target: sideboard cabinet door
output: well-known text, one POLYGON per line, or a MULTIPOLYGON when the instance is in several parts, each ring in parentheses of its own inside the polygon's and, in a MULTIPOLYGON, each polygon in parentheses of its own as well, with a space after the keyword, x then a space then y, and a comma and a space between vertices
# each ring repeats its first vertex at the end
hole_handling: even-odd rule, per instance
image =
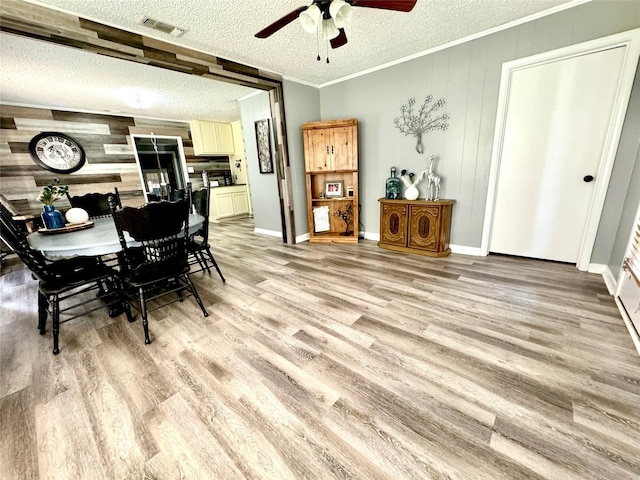
POLYGON ((434 251, 438 251, 438 234, 440 230, 441 215, 440 214, 440 207, 411 205, 410 210, 409 241, 408 246, 414 248, 420 248, 434 251))
POLYGON ((381 227, 382 233, 380 241, 385 243, 402 246, 407 246, 407 222, 408 206, 401 204, 382 204, 382 210, 381 227))

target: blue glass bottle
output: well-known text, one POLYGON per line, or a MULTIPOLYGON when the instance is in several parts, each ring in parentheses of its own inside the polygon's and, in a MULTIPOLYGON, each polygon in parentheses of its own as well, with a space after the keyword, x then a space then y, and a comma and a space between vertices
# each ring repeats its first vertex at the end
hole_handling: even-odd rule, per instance
POLYGON ((51 229, 61 228, 65 226, 64 219, 60 211, 56 210, 54 205, 43 205, 44 210, 41 214, 41 217, 46 228, 51 229))

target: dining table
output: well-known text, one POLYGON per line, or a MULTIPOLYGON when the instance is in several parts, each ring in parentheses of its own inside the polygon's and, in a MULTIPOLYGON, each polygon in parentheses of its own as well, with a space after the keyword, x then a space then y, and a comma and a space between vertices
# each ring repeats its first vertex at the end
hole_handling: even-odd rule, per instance
MULTIPOLYGON (((48 258, 80 256, 98 256, 112 254, 121 251, 121 246, 113 217, 94 218, 92 227, 59 233, 49 231, 43 232, 36 231, 28 235, 27 240, 32 249, 40 251, 48 258)), ((193 234, 199 230, 204 221, 204 216, 197 214, 189 213, 189 234, 193 234)), ((135 246, 139 245, 125 231, 124 236, 128 245, 135 246)))

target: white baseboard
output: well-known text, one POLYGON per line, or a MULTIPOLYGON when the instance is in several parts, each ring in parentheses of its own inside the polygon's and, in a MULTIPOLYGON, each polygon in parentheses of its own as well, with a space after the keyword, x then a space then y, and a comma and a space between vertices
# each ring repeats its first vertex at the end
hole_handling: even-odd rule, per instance
POLYGON ((379 233, 363 232, 364 236, 364 239, 369 240, 376 241, 376 242, 380 241, 380 237, 379 233))
MULTIPOLYGON (((468 255, 478 256, 482 256, 480 248, 464 246, 454 245, 449 245, 452 253, 468 255)), ((380 240, 380 234, 371 232, 363 232, 364 236, 364 239, 379 242, 380 240)))
POLYGON ((305 241, 308 241, 310 237, 309 233, 306 233, 298 236, 297 235, 295 240, 297 244, 305 241))
POLYGON ((475 256, 483 256, 481 252, 481 247, 473 247, 457 245, 450 244, 450 248, 452 253, 459 254, 475 256))
POLYGON ((587 272, 592 273, 601 274, 610 295, 614 295, 617 287, 617 281, 608 265, 602 264, 590 263, 587 272))
POLYGON ((593 273, 602 274, 604 273, 606 268, 607 268, 607 265, 603 264, 590 263, 587 270, 589 273, 593 273))
POLYGON ((614 300, 618 307, 618 308, 628 330, 638 354, 640 354, 640 334, 635 328, 624 307, 620 301, 618 297, 614 297, 614 300))
POLYGON ((602 275, 608 290, 611 295, 615 295, 616 290, 618 285, 616 277, 613 274, 611 270, 608 265, 607 265, 605 270, 602 275))
POLYGON ((278 231, 266 230, 267 229, 254 228, 254 233, 270 236, 278 237, 282 238, 282 232, 278 231))

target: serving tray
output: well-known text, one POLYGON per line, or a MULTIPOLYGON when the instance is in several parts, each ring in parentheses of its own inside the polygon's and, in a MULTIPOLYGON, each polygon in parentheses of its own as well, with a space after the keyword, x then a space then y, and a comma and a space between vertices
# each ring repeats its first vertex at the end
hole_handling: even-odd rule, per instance
POLYGON ((75 224, 71 224, 64 227, 54 229, 40 228, 38 231, 39 234, 48 235, 67 233, 94 227, 94 221, 88 221, 83 223, 75 224))

